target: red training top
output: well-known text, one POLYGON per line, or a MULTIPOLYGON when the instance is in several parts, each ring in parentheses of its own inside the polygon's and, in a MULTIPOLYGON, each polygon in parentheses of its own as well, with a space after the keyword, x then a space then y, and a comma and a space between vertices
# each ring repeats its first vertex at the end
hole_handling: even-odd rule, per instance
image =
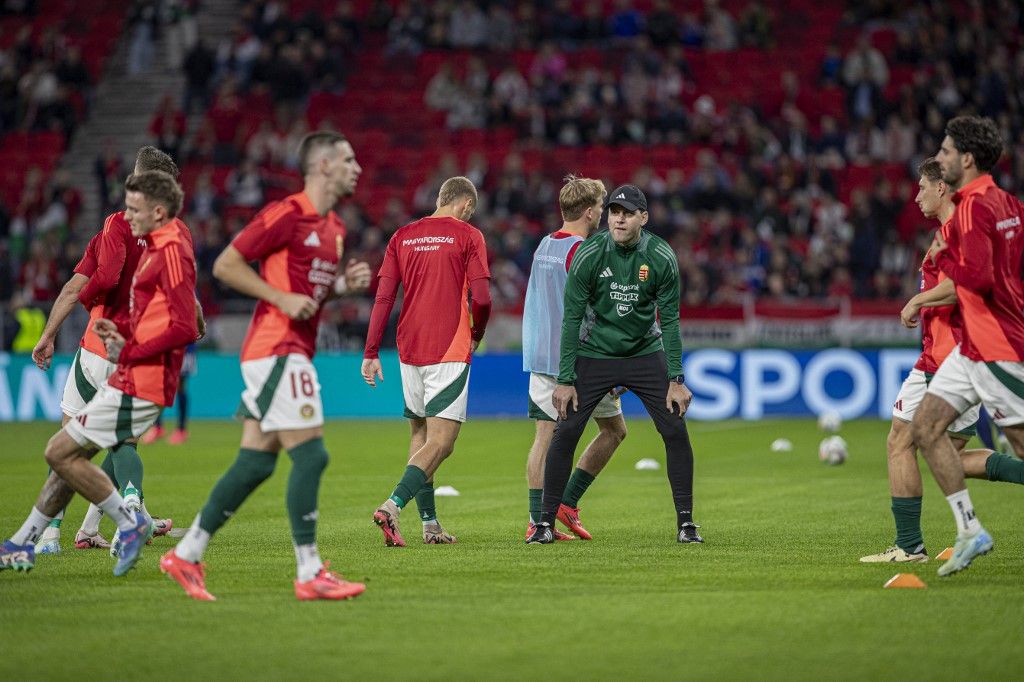
POLYGON ((122 210, 107 217, 102 230, 91 239, 81 260, 74 268, 74 272, 88 276, 91 281, 80 291, 79 300, 90 312, 90 320, 80 342, 81 347, 103 357, 107 357, 103 342, 91 329, 97 319, 106 318, 114 322, 123 336, 128 337, 129 303, 132 279, 140 259, 147 247, 145 239, 133 235, 122 210))
POLYGON ((185 347, 198 339, 194 292, 196 281, 195 261, 191 238, 185 225, 176 219, 145 236, 147 246, 132 282, 130 320, 130 335, 120 355, 116 371, 109 380, 109 384, 127 394, 164 406, 172 405, 177 391, 185 347))
POLYGON ((404 299, 398 326, 397 342, 400 360, 405 364, 421 366, 447 362, 471 362, 472 342, 482 339, 490 309, 489 277, 486 248, 482 233, 470 224, 452 217, 426 217, 400 228, 390 239, 379 274, 380 279, 363 357, 370 359, 378 357, 379 345, 400 283, 404 288, 404 299), (471 330, 469 298, 471 289, 473 304, 471 330))
MULTIPOLYGON (((331 292, 338 274, 344 248, 345 226, 332 210, 324 217, 318 213, 304 192, 267 205, 234 239, 232 245, 248 260, 260 260, 260 276, 273 287, 288 292, 306 295, 322 303, 331 292)), ((308 320, 292 320, 277 308, 262 300, 257 303, 241 352, 242 362, 268 357, 299 353, 311 359, 314 355, 321 308, 308 320)))
POLYGON ((1021 281, 1021 260, 1024 253, 1024 205, 1014 197, 996 186, 990 175, 986 174, 968 183, 954 195, 953 200, 957 207, 949 231, 948 248, 938 253, 936 265, 954 281, 964 325, 961 353, 970 360, 984 362, 1003 361, 1024 362, 1024 288, 1021 281))
MULTIPOLYGON (((920 310, 922 337, 922 352, 914 369, 933 375, 951 351, 962 339, 962 321, 957 304, 951 305, 927 307, 920 310)), ((921 265, 922 279, 920 291, 930 290, 948 278, 931 259, 926 257, 921 265)), ((939 229, 943 239, 948 242, 952 217, 939 229)))

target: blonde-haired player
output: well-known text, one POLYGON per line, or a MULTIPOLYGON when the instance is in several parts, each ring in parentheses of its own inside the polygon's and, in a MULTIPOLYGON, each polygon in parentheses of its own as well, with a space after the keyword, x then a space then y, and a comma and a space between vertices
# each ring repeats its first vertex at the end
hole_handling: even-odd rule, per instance
MULTIPOLYGON (((523 370, 530 373, 528 416, 536 422, 535 437, 528 456, 527 469, 530 520, 526 535, 530 535, 540 518, 546 454, 551 442, 558 414, 551 401, 559 368, 561 331, 564 309, 563 299, 568 270, 577 248, 597 229, 602 215, 606 189, 601 181, 569 175, 559 193, 559 203, 563 224, 559 230, 543 238, 535 251, 525 299, 523 322, 523 370)), ((598 473, 602 470, 627 433, 618 396, 608 393, 592 413, 599 427, 599 433, 586 448, 568 482, 557 517, 580 539, 590 540, 592 536, 582 525, 579 518, 578 502, 598 473)), ((574 536, 555 530, 556 540, 573 540, 574 536)))

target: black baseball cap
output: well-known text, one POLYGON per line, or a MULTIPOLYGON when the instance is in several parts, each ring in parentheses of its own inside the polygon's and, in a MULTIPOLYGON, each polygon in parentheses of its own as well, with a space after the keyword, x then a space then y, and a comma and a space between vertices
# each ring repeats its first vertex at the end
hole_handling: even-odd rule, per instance
POLYGON ((606 208, 614 204, 620 205, 630 211, 647 211, 648 207, 646 198, 643 192, 636 186, 632 184, 628 184, 616 188, 608 197, 606 201, 606 208))

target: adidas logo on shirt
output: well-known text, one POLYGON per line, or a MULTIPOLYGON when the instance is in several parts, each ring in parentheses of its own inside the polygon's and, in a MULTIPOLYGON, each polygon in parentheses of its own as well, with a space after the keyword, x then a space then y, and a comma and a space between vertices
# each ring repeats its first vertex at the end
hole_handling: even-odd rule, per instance
POLYGON ((612 277, 613 273, 610 267, 606 267, 601 273, 598 278, 605 278, 612 277))
POLYGON ((308 237, 304 240, 303 245, 311 247, 319 247, 321 244, 320 240, 316 232, 311 232, 308 237))

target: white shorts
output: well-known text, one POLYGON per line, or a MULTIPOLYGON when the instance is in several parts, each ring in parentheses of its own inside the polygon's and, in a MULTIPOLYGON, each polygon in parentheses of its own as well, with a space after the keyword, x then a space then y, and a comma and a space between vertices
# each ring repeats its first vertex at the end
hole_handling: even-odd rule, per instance
POLYGON ((411 418, 439 417, 460 422, 466 422, 468 395, 468 384, 470 364, 461 362, 445 362, 437 364, 419 366, 400 363, 400 368, 405 406, 404 417, 411 418))
MULTIPOLYGON (((554 389, 558 386, 556 377, 537 373, 530 373, 528 414, 530 418, 548 421, 557 421, 558 414, 553 405, 552 398, 554 389)), ((610 394, 606 394, 600 401, 591 416, 596 419, 613 417, 622 414, 620 397, 614 397, 610 394)))
POLYGON ((986 406, 994 421, 999 427, 1024 424, 1024 363, 1007 361, 989 362, 973 361, 962 356, 959 345, 953 349, 929 384, 928 391, 944 400, 961 414, 980 402, 986 406))
MULTIPOLYGON (((925 373, 918 369, 913 369, 904 381, 893 407, 892 416, 897 419, 906 422, 912 422, 917 409, 928 389, 929 379, 925 373)), ((980 411, 980 404, 969 408, 948 427, 947 431, 966 436, 973 436, 976 432, 975 425, 978 419, 980 411)))
POLYGON ((321 389, 316 370, 310 359, 303 355, 293 354, 267 357, 240 363, 245 385, 237 415, 242 418, 251 418, 259 421, 261 431, 267 433, 285 430, 296 430, 322 426, 324 421, 321 389))
POLYGON ((99 449, 110 448, 124 441, 141 436, 156 420, 163 408, 155 403, 126 394, 104 382, 99 388, 94 398, 65 425, 64 429, 73 440, 83 447, 94 446, 99 449))
POLYGON ((100 386, 111 376, 116 369, 116 364, 86 349, 79 347, 68 373, 61 401, 62 412, 69 417, 75 417, 92 400, 100 386))

